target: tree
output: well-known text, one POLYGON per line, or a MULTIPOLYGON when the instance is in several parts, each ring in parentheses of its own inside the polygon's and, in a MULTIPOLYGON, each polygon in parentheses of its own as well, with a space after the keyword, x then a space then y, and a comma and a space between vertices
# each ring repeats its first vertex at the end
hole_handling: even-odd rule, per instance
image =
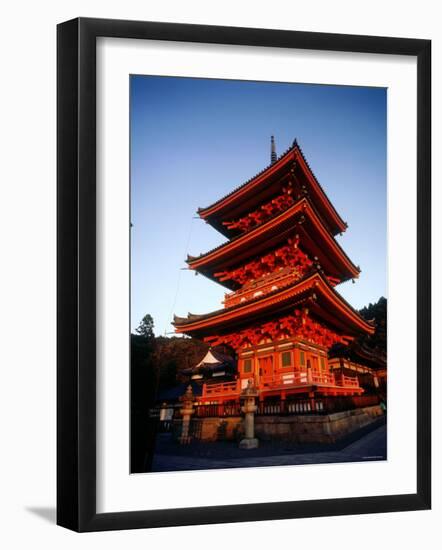
POLYGON ((153 340, 155 336, 153 330, 154 326, 154 322, 152 317, 150 314, 146 314, 141 321, 139 326, 136 329, 136 333, 146 338, 146 339, 153 340))
POLYGON ((381 297, 377 302, 373 304, 371 303, 360 310, 361 315, 366 319, 375 321, 375 332, 373 335, 361 337, 361 341, 369 347, 380 351, 386 354, 387 348, 387 300, 385 297, 381 297))

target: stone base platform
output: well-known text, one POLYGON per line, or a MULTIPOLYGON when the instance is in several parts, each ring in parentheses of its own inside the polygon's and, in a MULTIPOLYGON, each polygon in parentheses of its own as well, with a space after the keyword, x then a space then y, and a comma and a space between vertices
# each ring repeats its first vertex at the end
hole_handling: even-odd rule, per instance
MULTIPOLYGON (((384 414, 380 406, 376 405, 332 414, 320 414, 275 416, 255 416, 255 434, 258 440, 268 441, 277 440, 303 444, 307 443, 322 443, 327 444, 336 442, 355 431, 368 425, 384 414)), ((205 441, 240 441, 244 438, 243 419, 239 417, 216 418, 218 417, 192 419, 191 432, 194 440, 205 441)))
POLYGON ((381 406, 374 406, 326 415, 301 415, 281 417, 267 416, 256 418, 255 431, 256 436, 264 440, 272 440, 276 439, 288 441, 295 443, 335 443, 344 437, 361 428, 367 426, 383 414, 381 406))
POLYGON ((245 439, 247 438, 240 440, 239 447, 241 449, 255 449, 259 447, 259 443, 258 439, 254 438, 245 439))

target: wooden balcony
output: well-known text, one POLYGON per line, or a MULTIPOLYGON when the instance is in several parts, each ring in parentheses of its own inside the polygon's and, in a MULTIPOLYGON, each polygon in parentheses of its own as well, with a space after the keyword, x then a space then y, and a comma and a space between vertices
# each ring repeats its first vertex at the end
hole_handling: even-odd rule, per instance
POLYGON ((207 384, 203 384, 202 393, 202 398, 211 398, 215 399, 219 397, 232 397, 239 396, 241 390, 240 385, 240 379, 232 382, 215 383, 207 384))
POLYGON ((359 386, 359 382, 357 377, 356 376, 354 377, 346 376, 342 374, 341 375, 335 374, 334 376, 336 385, 338 386, 350 388, 354 387, 358 388, 359 386))
POLYGON ((267 275, 262 277, 251 285, 246 285, 238 290, 230 293, 225 294, 223 303, 225 308, 240 304, 254 298, 284 287, 296 280, 300 279, 300 274, 292 267, 288 267, 269 275, 267 275))
MULTIPOLYGON (((278 391, 285 391, 297 389, 301 390, 311 386, 321 387, 330 389, 334 388, 339 392, 346 389, 353 390, 358 390, 362 393, 357 376, 353 377, 340 374, 299 371, 285 374, 279 374, 265 377, 261 376, 258 383, 258 388, 262 394, 278 391)), ((202 393, 202 399, 206 401, 212 400, 216 401, 219 397, 223 400, 230 399, 234 400, 238 398, 241 392, 241 380, 230 382, 203 384, 202 393)))
POLYGON ((314 384, 321 385, 333 386, 336 385, 335 376, 331 373, 315 373, 313 372, 311 377, 314 384))
POLYGON ((277 389, 287 389, 288 387, 313 385, 322 386, 337 386, 345 388, 359 388, 358 377, 341 376, 337 376, 332 373, 298 372, 288 374, 276 375, 269 377, 260 377, 260 388, 272 390, 277 389))

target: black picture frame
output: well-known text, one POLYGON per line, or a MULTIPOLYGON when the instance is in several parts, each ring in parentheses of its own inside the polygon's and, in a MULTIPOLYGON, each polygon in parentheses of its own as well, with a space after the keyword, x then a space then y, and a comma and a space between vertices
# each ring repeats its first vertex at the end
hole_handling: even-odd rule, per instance
POLYGON ((82 18, 58 24, 57 33, 58 58, 57 63, 57 114, 58 164, 57 319, 58 325, 57 350, 57 524, 78 532, 293 518, 419 510, 429 509, 431 505, 431 340, 431 249, 431 40, 330 34, 309 32, 82 18), (367 497, 217 506, 107 513, 96 513, 96 172, 96 37, 108 37, 286 48, 415 56, 417 61, 417 395, 417 493, 367 497))

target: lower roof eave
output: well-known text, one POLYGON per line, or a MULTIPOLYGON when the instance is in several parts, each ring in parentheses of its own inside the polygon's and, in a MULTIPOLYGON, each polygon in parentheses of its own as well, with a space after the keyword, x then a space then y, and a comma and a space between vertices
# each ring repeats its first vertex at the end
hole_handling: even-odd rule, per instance
POLYGON ((352 336, 374 333, 374 327, 360 316, 329 284, 319 273, 315 273, 292 285, 259 298, 245 303, 220 310, 204 315, 191 315, 188 319, 176 318, 174 323, 176 332, 187 334, 198 337, 205 336, 218 331, 233 330, 244 324, 250 324, 250 321, 279 313, 283 314, 310 299, 315 301, 315 315, 321 317, 321 311, 324 311, 324 320, 328 320, 329 324, 335 324, 338 329, 352 336), (331 306, 336 314, 328 313, 331 306))

